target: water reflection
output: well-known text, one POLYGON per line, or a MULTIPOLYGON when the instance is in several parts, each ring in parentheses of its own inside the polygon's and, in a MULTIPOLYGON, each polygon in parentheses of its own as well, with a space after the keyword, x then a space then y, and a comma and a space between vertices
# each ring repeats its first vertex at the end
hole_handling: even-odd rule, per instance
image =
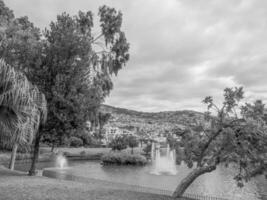
MULTIPOLYGON (((92 178, 114 182, 123 183, 166 190, 173 191, 181 179, 185 177, 191 170, 184 165, 176 166, 178 173, 173 176, 166 174, 158 176, 150 174, 151 169, 151 165, 135 167, 129 166, 103 166, 98 163, 100 162, 88 161, 69 162, 70 168, 64 171, 69 176, 76 176, 92 178)), ((267 187, 266 179, 260 177, 249 182, 241 189, 237 187, 235 182, 233 179, 234 169, 230 168, 218 167, 216 171, 201 176, 188 188, 187 192, 193 194, 207 195, 227 198, 233 200, 260 200, 260 191, 266 193, 266 185, 267 187)), ((48 167, 55 167, 50 162, 50 166, 46 163, 40 164, 43 166, 38 165, 37 168, 48 167)))

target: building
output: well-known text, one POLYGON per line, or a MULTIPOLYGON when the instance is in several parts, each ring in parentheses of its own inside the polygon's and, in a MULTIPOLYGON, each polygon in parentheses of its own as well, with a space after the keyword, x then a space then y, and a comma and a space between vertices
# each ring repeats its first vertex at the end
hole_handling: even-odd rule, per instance
POLYGON ((122 135, 133 135, 131 134, 135 135, 135 132, 133 131, 129 131, 129 130, 118 127, 112 126, 106 126, 105 129, 105 136, 103 140, 102 141, 105 145, 109 143, 115 136, 122 135))

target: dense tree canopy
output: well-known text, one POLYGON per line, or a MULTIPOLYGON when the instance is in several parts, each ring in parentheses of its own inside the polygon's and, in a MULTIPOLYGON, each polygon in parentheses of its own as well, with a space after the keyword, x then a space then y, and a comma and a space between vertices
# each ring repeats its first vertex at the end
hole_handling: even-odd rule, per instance
POLYGON ((250 178, 259 174, 267 173, 267 134, 266 117, 264 114, 264 104, 259 100, 252 104, 248 103, 242 105, 241 101, 243 98, 243 87, 238 88, 226 88, 224 91, 224 101, 221 107, 215 104, 212 97, 206 97, 203 102, 207 104, 208 110, 206 117, 208 123, 202 125, 202 132, 195 132, 188 130, 177 134, 181 136, 181 140, 178 144, 178 157, 182 159, 190 168, 194 167, 194 170, 184 179, 181 182, 174 193, 174 196, 181 196, 189 185, 199 176, 205 173, 215 170, 217 165, 222 164, 226 166, 230 165, 235 167, 237 172, 234 178, 237 182, 238 186, 242 187, 245 181, 249 181, 250 178), (212 113, 216 113, 217 115, 213 117, 212 113))
POLYGON ((98 109, 100 104, 109 93, 113 86, 111 79, 111 74, 116 74, 129 59, 129 45, 126 40, 125 35, 121 30, 122 18, 122 13, 106 6, 99 7, 99 14, 101 33, 97 35, 93 33, 94 24, 93 15, 90 11, 86 12, 80 12, 75 17, 65 13, 58 16, 56 21, 50 23, 50 28, 45 30, 43 36, 38 29, 29 21, 27 17, 15 18, 13 12, 1 2, 1 27, 0 34, 1 38, 0 51, 1 57, 5 59, 7 63, 25 72, 28 78, 37 85, 46 95, 48 102, 48 123, 43 131, 54 133, 59 136, 68 133, 81 126, 89 119, 93 125, 99 124, 98 109))
POLYGON ((61 139, 63 135, 67 135, 85 127, 88 120, 95 126, 99 123, 98 113, 99 107, 113 87, 111 76, 116 75, 129 59, 129 44, 126 39, 124 32, 121 31, 122 17, 122 13, 112 8, 105 6, 99 7, 100 34, 94 34, 94 22, 93 15, 90 11, 86 12, 80 12, 75 16, 71 16, 65 12, 57 16, 57 20, 50 23, 50 27, 41 33, 26 17, 16 18, 11 10, 0 0, 0 57, 16 69, 24 72, 30 81, 38 86, 39 90, 45 94, 48 105, 48 117, 47 124, 41 128, 41 134, 37 139, 37 144, 43 134, 57 140, 61 143, 61 139))
POLYGON ((128 52, 129 46, 124 36, 124 33, 120 30, 122 17, 121 13, 117 12, 113 9, 104 6, 99 9, 99 13, 102 30, 101 34, 94 37, 92 32, 93 24, 93 17, 91 12, 79 12, 77 16, 72 17, 65 13, 57 17, 57 21, 50 24, 50 30, 46 30, 45 35, 47 42, 45 49, 46 55, 44 66, 45 71, 46 89, 45 89, 49 104, 49 114, 48 127, 53 127, 57 134, 62 134, 82 126, 88 119, 96 125, 98 114, 98 108, 113 87, 110 75, 116 74, 126 62, 129 58, 128 52), (105 43, 101 44, 104 38, 105 43))

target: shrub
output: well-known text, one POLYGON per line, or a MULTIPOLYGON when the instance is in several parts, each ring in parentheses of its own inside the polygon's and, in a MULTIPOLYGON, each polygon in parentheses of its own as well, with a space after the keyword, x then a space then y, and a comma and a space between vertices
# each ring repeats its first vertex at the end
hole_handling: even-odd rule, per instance
POLYGON ((144 153, 147 155, 149 155, 151 152, 152 144, 147 144, 143 149, 144 153))
POLYGON ((91 144, 88 146, 95 148, 99 147, 103 147, 103 146, 102 142, 95 138, 91 138, 91 144))
POLYGON ((139 142, 137 137, 133 135, 128 135, 127 138, 127 142, 129 146, 131 148, 131 152, 133 155, 133 149, 134 147, 138 147, 139 142))
POLYGON ((84 157, 85 155, 86 157, 86 152, 85 151, 81 151, 80 154, 80 156, 84 157))
POLYGON ((130 154, 123 152, 111 152, 104 154, 101 158, 102 164, 105 165, 115 164, 118 165, 145 165, 147 162, 146 158, 143 156, 139 154, 130 154))
POLYGON ((83 146, 83 140, 79 138, 75 137, 70 137, 69 142, 70 142, 70 146, 73 147, 78 147, 83 146))
POLYGON ((128 144, 127 137, 126 135, 116 135, 111 141, 109 144, 109 145, 112 149, 113 150, 117 150, 122 151, 120 150, 126 149, 128 144))
POLYGON ((78 138, 82 139, 83 143, 83 145, 87 146, 91 145, 92 141, 92 136, 91 136, 89 131, 84 130, 80 130, 75 133, 75 137, 79 137, 78 138))

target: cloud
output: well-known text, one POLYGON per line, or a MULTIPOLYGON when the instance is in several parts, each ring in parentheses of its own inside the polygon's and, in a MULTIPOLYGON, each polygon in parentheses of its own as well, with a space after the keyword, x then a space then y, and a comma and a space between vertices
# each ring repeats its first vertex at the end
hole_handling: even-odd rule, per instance
POLYGON ((204 110, 201 100, 208 95, 213 95, 219 102, 222 97, 222 90, 226 87, 231 87, 242 84, 247 92, 245 97, 249 100, 260 98, 267 102, 267 90, 265 86, 265 81, 267 73, 267 40, 266 36, 267 30, 267 0, 170 0, 166 1, 158 0, 101 0, 97 1, 89 0, 9 0, 5 3, 16 12, 17 16, 26 15, 38 26, 43 28, 48 25, 51 20, 55 20, 57 14, 65 11, 73 15, 80 10, 92 10, 96 16, 98 6, 105 4, 115 7, 123 12, 123 28, 131 45, 131 60, 124 69, 120 71, 118 77, 113 77, 115 87, 106 103, 117 106, 146 111, 152 111, 186 109, 204 110))

